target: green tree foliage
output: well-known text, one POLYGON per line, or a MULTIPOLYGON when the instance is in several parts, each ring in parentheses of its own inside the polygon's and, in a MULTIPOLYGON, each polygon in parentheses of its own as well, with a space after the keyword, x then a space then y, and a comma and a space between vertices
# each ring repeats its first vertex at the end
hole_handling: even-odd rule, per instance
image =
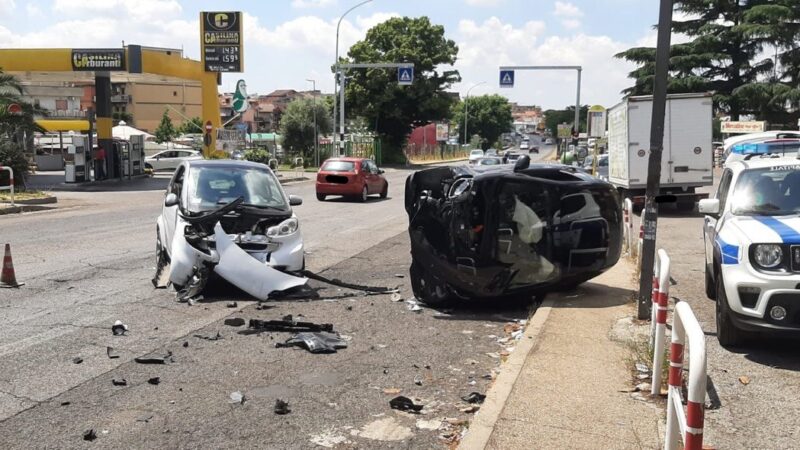
MULTIPOLYGON (((670 75, 669 92, 713 91, 717 110, 731 115, 736 120, 743 114, 754 114, 765 120, 785 122, 791 118, 786 109, 787 104, 798 105, 800 76, 800 53, 797 43, 800 38, 800 9, 796 0, 677 0, 674 8, 688 19, 673 21, 672 32, 685 34, 692 39, 689 43, 673 45, 670 52, 670 75)), ((632 48, 616 56, 636 63, 639 67, 628 75, 635 80, 635 85, 622 92, 629 94, 650 94, 652 90, 655 48, 632 48)))
POLYGON ((202 119, 198 117, 194 117, 189 120, 183 122, 178 128, 178 134, 190 134, 205 133, 204 126, 202 119))
MULTIPOLYGON (((25 101, 22 96, 24 92, 23 88, 18 79, 12 75, 3 73, 0 69, 0 165, 12 167, 15 175, 15 184, 24 186, 28 171, 28 161, 24 152, 24 143, 34 132, 45 132, 35 121, 36 116, 47 116, 46 111, 25 101), (8 108, 12 103, 21 106, 21 113, 11 113, 8 108)), ((4 185, 8 184, 7 174, 0 174, 0 182, 4 185)))
POLYGON ((481 139, 481 146, 484 150, 489 148, 497 142, 503 133, 510 131, 513 125, 512 109, 506 98, 499 95, 485 95, 470 97, 453 107, 453 120, 458 124, 460 140, 464 141, 464 124, 465 106, 467 110, 467 131, 471 136, 477 134, 481 139))
POLYGON ((176 128, 175 128, 171 119, 168 114, 168 110, 165 109, 160 123, 156 129, 154 133, 156 142, 161 143, 168 142, 178 135, 176 128))
MULTIPOLYGON (((563 110, 548 110, 543 113, 545 118, 545 126, 552 134, 552 136, 557 136, 558 129, 558 125, 564 123, 571 124, 574 122, 575 110, 575 106, 570 106, 563 110)), ((580 125, 579 132, 587 132, 586 127, 588 115, 588 105, 584 105, 580 107, 579 117, 580 125)))
POLYGON ((362 69, 352 70, 347 73, 346 102, 350 116, 362 116, 383 139, 385 156, 398 151, 413 127, 418 125, 449 118, 454 98, 444 92, 455 82, 461 81, 457 71, 438 71, 440 65, 450 66, 455 63, 458 50, 455 42, 446 38, 444 27, 432 24, 427 17, 412 18, 404 17, 390 19, 370 29, 364 40, 358 42, 351 47, 345 62, 364 63, 404 62, 415 63, 413 85, 400 87, 397 82, 397 71, 393 69, 362 69))
POLYGON ((314 118, 316 108, 316 120, 319 136, 332 132, 331 117, 325 100, 316 98, 316 107, 314 99, 298 99, 290 102, 281 118, 280 131, 283 141, 283 146, 293 152, 300 152, 306 158, 312 156, 314 147, 314 118))

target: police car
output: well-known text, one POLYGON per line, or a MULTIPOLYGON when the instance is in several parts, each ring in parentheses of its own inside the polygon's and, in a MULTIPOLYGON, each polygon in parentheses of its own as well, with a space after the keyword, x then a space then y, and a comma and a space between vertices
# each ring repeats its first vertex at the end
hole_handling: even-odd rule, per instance
POLYGON ((737 346, 752 332, 787 333, 800 333, 800 160, 794 155, 754 154, 726 165, 715 198, 700 200, 699 211, 706 215, 704 225, 705 257, 705 284, 708 297, 716 300, 716 320, 718 341, 724 346, 737 346))

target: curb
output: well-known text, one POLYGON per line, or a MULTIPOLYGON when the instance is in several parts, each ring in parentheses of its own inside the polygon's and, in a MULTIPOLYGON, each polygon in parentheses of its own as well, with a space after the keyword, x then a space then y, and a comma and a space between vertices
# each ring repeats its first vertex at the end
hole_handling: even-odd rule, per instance
POLYGON ((468 161, 470 158, 462 158, 458 159, 447 160, 433 161, 429 161, 417 162, 409 161, 408 166, 426 166, 440 164, 456 162, 468 161))
POLYGON ((57 203, 57 197, 53 196, 48 196, 50 197, 36 198, 24 200, 16 200, 15 203, 19 205, 41 205, 57 203))
POLYGON ((0 216, 5 215, 27 212, 31 212, 51 210, 58 208, 55 206, 49 206, 33 204, 31 205, 25 205, 10 207, 0 207, 0 216))
POLYGON ((543 330, 554 302, 552 299, 545 299, 542 304, 535 312, 524 332, 523 337, 512 354, 503 366, 495 382, 487 393, 486 398, 475 418, 469 425, 469 429, 466 435, 459 445, 457 449, 470 450, 482 450, 486 447, 500 416, 529 355, 539 342, 539 336, 543 330))

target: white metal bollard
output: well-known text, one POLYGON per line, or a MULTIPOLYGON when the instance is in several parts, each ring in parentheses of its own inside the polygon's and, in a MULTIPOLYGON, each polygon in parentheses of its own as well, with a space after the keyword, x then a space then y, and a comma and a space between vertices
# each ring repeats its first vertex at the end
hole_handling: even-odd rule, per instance
POLYGON ((5 187, 0 187, 0 190, 10 190, 11 204, 12 207, 15 206, 14 199, 15 188, 14 187, 14 176, 12 167, 4 166, 0 165, 0 170, 8 171, 10 180, 9 186, 5 187))
POLYGON ((652 309, 653 313, 651 325, 652 329, 651 337, 653 344, 653 368, 651 394, 656 395, 660 393, 660 388, 662 380, 662 365, 665 346, 666 326, 668 306, 670 279, 670 269, 671 261, 666 251, 659 248, 657 262, 657 270, 658 278, 654 277, 653 300, 652 309))
POLYGON ((685 450, 701 450, 703 441, 704 409, 706 393, 707 367, 705 336, 690 306, 685 302, 680 302, 675 305, 670 352, 669 391, 667 406, 667 421, 665 443, 665 450, 675 450, 679 449, 679 441, 682 437, 685 450), (687 407, 684 413, 681 395, 682 373, 684 358, 684 349, 688 340, 689 351, 689 373, 687 407))
POLYGON ((623 237, 623 246, 625 251, 630 255, 631 255, 633 251, 631 247, 632 238, 631 237, 633 224, 632 223, 632 203, 630 199, 626 198, 623 202, 623 216, 624 220, 623 237))

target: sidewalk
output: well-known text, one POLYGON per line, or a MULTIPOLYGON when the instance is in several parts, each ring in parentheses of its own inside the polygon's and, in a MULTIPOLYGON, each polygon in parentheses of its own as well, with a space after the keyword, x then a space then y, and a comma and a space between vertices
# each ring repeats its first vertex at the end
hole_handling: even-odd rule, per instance
POLYGON ((464 449, 593 448, 655 448, 661 446, 660 423, 664 414, 661 407, 631 398, 632 374, 625 361, 629 351, 619 342, 612 339, 612 330, 620 319, 634 315, 632 265, 626 258, 608 272, 573 291, 549 296, 535 314, 519 347, 507 362, 460 447, 464 449))

